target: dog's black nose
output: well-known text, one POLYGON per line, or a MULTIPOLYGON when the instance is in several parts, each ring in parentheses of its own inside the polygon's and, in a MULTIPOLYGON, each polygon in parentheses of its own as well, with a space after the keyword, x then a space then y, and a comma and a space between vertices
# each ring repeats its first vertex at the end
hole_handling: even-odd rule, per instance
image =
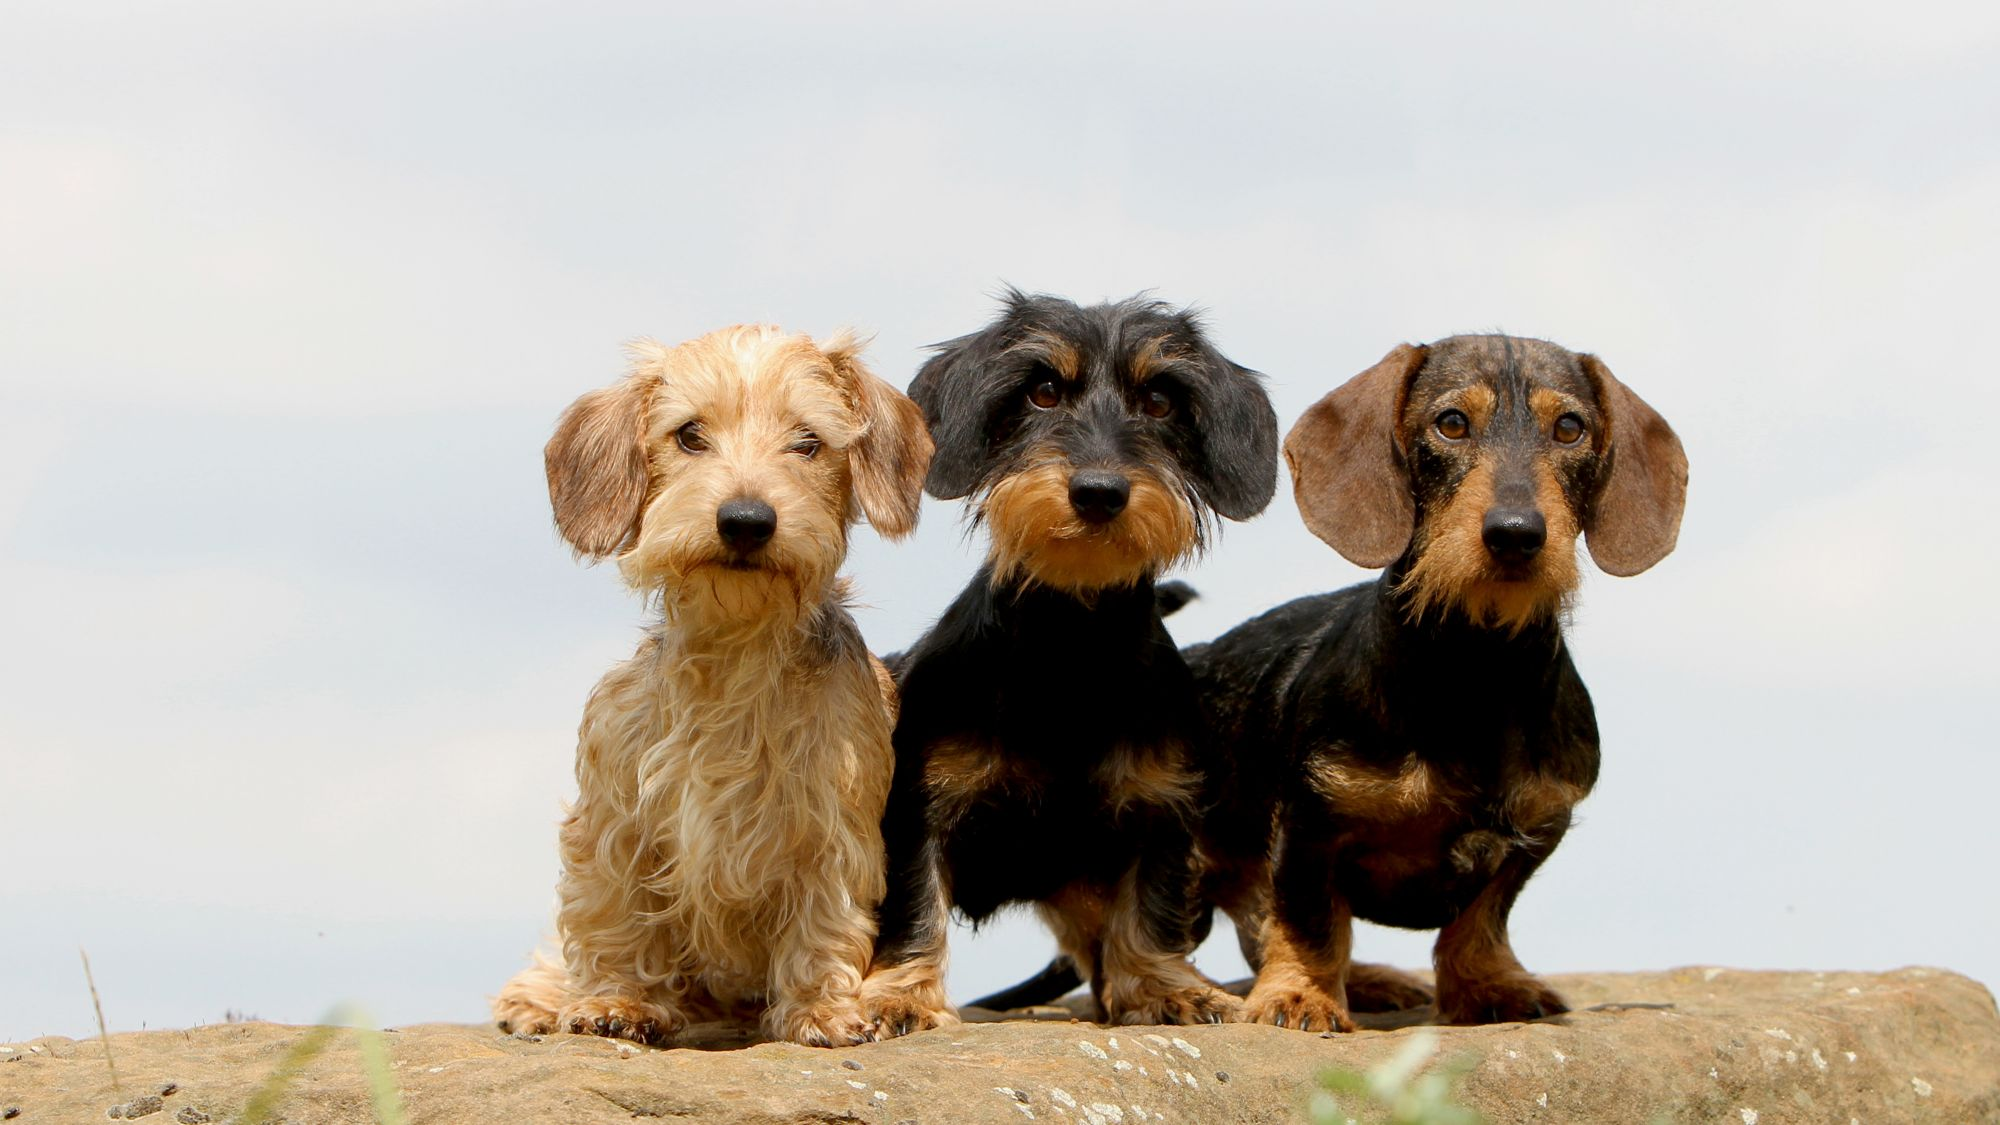
POLYGON ((1545 543, 1547 535, 1545 518, 1537 508, 1495 508, 1487 512, 1482 526, 1482 540, 1491 554, 1502 562, 1525 562, 1532 559, 1545 543))
POLYGON ((747 553, 761 547, 771 539, 777 528, 777 515, 770 505, 761 501, 748 499, 735 499, 721 505, 717 513, 717 528, 720 538, 732 549, 740 553, 747 553))
POLYGON ((1090 523, 1105 523, 1117 517, 1127 505, 1131 488, 1129 479, 1122 474, 1101 470, 1084 470, 1073 475, 1070 480, 1069 495, 1073 508, 1079 517, 1090 523))

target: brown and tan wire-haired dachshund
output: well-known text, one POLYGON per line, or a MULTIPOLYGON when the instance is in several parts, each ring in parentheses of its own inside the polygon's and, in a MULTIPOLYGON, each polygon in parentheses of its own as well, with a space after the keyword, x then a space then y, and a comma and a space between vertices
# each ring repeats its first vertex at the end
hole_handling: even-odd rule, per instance
POLYGON ((1402 346, 1312 406, 1288 434, 1284 450, 1306 526, 1357 565, 1386 568, 1378 581, 1287 603, 1187 652, 1216 737, 1239 750, 1233 788, 1211 813, 1210 846, 1248 861, 1271 854, 1271 912, 1262 939, 1263 963, 1245 1009, 1249 1019, 1306 1029, 1349 1030, 1351 920, 1439 931, 1434 953, 1438 1018, 1452 1024, 1527 1020, 1567 1011, 1561 997, 1522 967, 1509 946, 1508 917, 1521 888, 1559 843, 1599 770, 1599 739, 1591 702, 1562 640, 1562 615, 1579 579, 1575 539, 1583 534, 1600 569, 1622 577, 1648 570, 1675 546, 1688 466, 1675 432, 1599 360, 1540 340, 1495 336, 1456 336, 1428 346, 1402 346))

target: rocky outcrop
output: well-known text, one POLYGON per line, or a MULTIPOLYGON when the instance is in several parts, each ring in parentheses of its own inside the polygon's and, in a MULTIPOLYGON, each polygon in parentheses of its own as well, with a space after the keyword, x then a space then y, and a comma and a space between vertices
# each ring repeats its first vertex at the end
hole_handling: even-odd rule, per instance
MULTIPOLYGON (((482 1027, 431 1025, 398 1029, 385 1036, 403 1106, 413 1123, 624 1122, 646 1118, 783 1123, 1022 1122, 1140 1125, 1153 1122, 1300 1121, 1315 1075, 1328 1067, 1367 1071, 1406 1047, 1421 1012, 1376 1021, 1378 1029, 1333 1036, 1242 1024, 1185 1028, 1108 1028, 1043 1013, 1041 1018, 974 1023, 879 1044, 833 1051, 770 1043, 747 1046, 729 1030, 709 1029, 706 1049, 651 1050, 584 1037, 516 1038, 482 1027)), ((1456 1097, 1494 1122, 1783 1122, 2000 1121, 2000 1018, 1986 989, 1954 973, 1916 968, 1883 974, 1754 972, 1695 968, 1664 972, 1552 977, 1578 1011, 1547 1022, 1440 1030, 1437 1057, 1466 1065, 1456 1097)), ((229 1121, 307 1031, 295 1027, 251 1023, 113 1036, 120 1087, 114 1090, 100 1041, 49 1038, 0 1046, 0 1113, 26 1125, 104 1120, 109 1109, 150 1122, 229 1121)), ((371 1121, 370 1095, 352 1032, 342 1032, 304 1067, 277 1108, 291 1124, 371 1121)), ((1364 1122, 1376 1115, 1358 1102, 1341 1112, 1364 1122)))

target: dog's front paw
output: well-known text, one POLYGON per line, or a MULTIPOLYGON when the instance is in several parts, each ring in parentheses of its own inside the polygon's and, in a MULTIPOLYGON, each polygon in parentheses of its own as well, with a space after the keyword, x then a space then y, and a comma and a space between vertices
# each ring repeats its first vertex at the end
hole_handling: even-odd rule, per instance
POLYGON ((1394 1012, 1424 1007, 1435 1002, 1434 991, 1409 973, 1388 966, 1369 963, 1354 963, 1349 966, 1346 984, 1346 994, 1351 1011, 1374 1012, 1394 1012))
POLYGON ((940 996, 932 997, 906 991, 864 989, 864 1009, 876 1038, 885 1039, 959 1023, 959 1017, 940 996))
POLYGON ((1116 1004, 1107 996, 1106 1001, 1108 1022, 1123 1025, 1180 1025, 1234 1022, 1242 1018, 1242 1002, 1232 995, 1210 985, 1192 985, 1165 990, 1155 995, 1128 1000, 1116 1004))
POLYGON ((677 1013, 660 1005, 628 997, 598 996, 582 998, 564 1007, 556 1016, 556 1028, 569 1033, 625 1039, 644 1044, 664 1043, 685 1026, 685 1020, 677 1013))
POLYGON ((1350 1032, 1356 1029, 1346 1006, 1321 989, 1308 985, 1296 987, 1255 988, 1247 999, 1245 1018, 1249 1021, 1302 1030, 1350 1032))
POLYGON ((774 1009, 767 1019, 767 1030, 774 1039, 782 1039, 813 1047, 842 1047, 873 1041, 878 1037, 873 1023, 854 1000, 830 1001, 784 1009, 774 1009))
POLYGON ((1566 1013, 1570 1010, 1559 994, 1531 975, 1519 973, 1472 981, 1441 982, 1439 992, 1439 1021, 1446 1024, 1471 1025, 1529 1021, 1566 1013))

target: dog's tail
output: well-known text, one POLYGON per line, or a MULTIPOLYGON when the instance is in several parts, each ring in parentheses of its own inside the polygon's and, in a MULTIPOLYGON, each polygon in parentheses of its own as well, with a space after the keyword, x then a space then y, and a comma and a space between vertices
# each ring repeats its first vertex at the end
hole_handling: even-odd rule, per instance
POLYGON ((1083 982, 1072 961, 1067 955, 1059 954, 1044 968, 1034 976, 1015 985, 971 1002, 971 1006, 1002 1012, 1050 1004, 1080 987, 1083 982))

